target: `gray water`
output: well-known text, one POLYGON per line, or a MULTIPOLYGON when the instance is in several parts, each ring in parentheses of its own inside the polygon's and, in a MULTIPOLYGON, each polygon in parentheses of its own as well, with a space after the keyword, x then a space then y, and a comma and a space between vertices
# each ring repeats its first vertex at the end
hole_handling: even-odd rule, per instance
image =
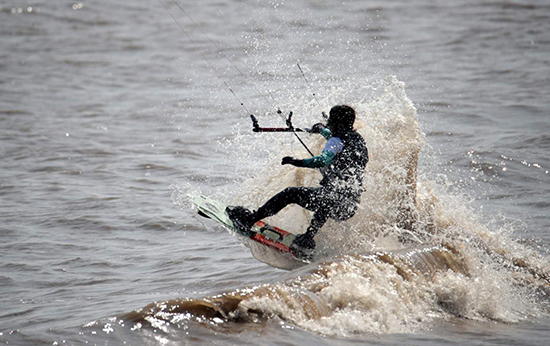
MULTIPOLYGON (((302 324, 278 317, 251 323, 192 321, 163 330, 157 328, 124 326, 116 317, 160 300, 208 296, 244 287, 280 282, 292 274, 257 261, 237 238, 197 216, 185 196, 198 191, 234 201, 244 194, 270 195, 256 182, 278 176, 280 157, 308 154, 291 135, 253 135, 247 111, 256 114, 264 126, 282 126, 274 110, 295 111, 295 126, 308 126, 336 103, 350 103, 363 112, 367 131, 370 120, 391 119, 392 101, 373 107, 390 75, 405 85, 406 94, 416 108, 418 123, 427 137, 419 161, 419 180, 431 181, 450 219, 458 219, 447 210, 467 209, 474 219, 455 221, 465 233, 482 225, 489 240, 512 246, 519 258, 531 249, 538 255, 538 265, 547 271, 549 240, 550 100, 548 96, 550 73, 550 5, 545 1, 233 1, 180 1, 181 9, 170 1, 3 1, 0 5, 0 120, 1 126, 0 225, 0 343, 15 345, 61 344, 144 345, 228 344, 319 345, 384 344, 438 345, 449 344, 495 344, 544 345, 550 334, 547 299, 516 293, 528 301, 508 319, 474 313, 476 309, 454 316, 433 309, 434 318, 414 323, 417 328, 394 329, 385 324, 349 327, 367 313, 361 309, 337 311, 331 319, 302 324), (309 83, 305 81, 295 63, 301 64, 309 83)), ((369 147, 391 151, 408 145, 404 137, 397 135, 386 143, 369 143, 369 147)), ((392 314, 380 300, 373 309, 378 314, 392 314)), ((343 244, 359 233, 335 233, 343 244)))

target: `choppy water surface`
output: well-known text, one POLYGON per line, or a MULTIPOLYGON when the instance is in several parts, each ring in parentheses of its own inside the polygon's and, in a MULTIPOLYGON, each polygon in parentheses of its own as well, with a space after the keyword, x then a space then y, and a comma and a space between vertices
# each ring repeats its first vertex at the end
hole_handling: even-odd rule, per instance
MULTIPOLYGON (((192 344, 266 344, 345 345, 358 343, 440 345, 454 343, 541 345, 548 339, 549 195, 550 104, 547 94, 550 71, 550 6, 544 1, 351 1, 342 3, 311 1, 85 1, 31 1, 8 1, 0 4, 0 130, 2 166, 0 172, 0 342, 13 345, 66 344, 188 345, 192 344), (294 111, 294 125, 304 127, 321 120, 320 113, 341 102, 358 109, 358 129, 367 140, 371 156, 361 210, 346 224, 328 223, 317 239, 328 259, 294 271, 281 271, 256 260, 241 242, 210 221, 196 217, 188 196, 201 191, 225 201, 255 207, 286 185, 317 183, 317 174, 278 165, 283 155, 308 155, 291 134, 253 134, 247 112, 255 113, 263 126, 283 126, 275 110, 294 111), (419 231, 412 235, 397 227, 404 208, 419 220, 419 231), (419 153, 416 204, 405 193, 419 153), (307 81, 295 64, 300 63, 307 81)), ((309 215, 291 207, 271 221, 297 233, 304 229, 309 215)), ((303 134, 304 141, 314 150, 321 149, 323 141, 303 134)))

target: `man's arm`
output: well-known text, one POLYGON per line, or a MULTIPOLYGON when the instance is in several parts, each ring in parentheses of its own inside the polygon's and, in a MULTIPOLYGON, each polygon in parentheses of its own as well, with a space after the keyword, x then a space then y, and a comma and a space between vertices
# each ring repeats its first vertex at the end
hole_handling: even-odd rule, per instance
POLYGON ((313 157, 301 160, 302 159, 295 159, 291 157, 284 157, 282 161, 283 165, 287 164, 291 164, 297 167, 318 168, 326 167, 331 163, 335 156, 343 150, 344 145, 340 138, 336 137, 330 137, 330 138, 321 154, 313 157))
POLYGON ((311 129, 307 130, 311 133, 318 133, 322 135, 326 140, 329 140, 331 138, 332 134, 331 132, 324 124, 320 123, 317 123, 313 125, 311 129))

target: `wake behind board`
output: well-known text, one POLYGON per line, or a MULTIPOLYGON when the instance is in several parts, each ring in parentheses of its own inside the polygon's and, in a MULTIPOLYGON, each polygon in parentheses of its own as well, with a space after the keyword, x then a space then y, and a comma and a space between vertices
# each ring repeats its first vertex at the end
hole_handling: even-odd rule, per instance
POLYGON ((223 226, 239 235, 249 248, 254 257, 261 261, 278 268, 285 269, 291 269, 298 268, 310 262, 294 252, 290 247, 296 236, 296 235, 276 227, 271 226, 262 221, 256 222, 250 231, 244 232, 234 225, 232 221, 226 213, 226 205, 203 195, 195 195, 193 204, 197 207, 199 215, 215 220, 223 226))

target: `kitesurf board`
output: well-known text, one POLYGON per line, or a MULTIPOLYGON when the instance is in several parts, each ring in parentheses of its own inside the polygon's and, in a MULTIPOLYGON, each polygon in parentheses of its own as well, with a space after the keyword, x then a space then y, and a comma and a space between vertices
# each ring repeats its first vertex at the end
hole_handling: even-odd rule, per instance
POLYGON ((293 269, 309 263, 307 259, 302 258, 291 250, 290 246, 295 239, 296 235, 279 228, 271 226, 262 221, 256 222, 250 231, 245 232, 234 225, 232 221, 226 213, 226 205, 220 202, 203 195, 195 195, 194 200, 194 204, 201 216, 212 219, 241 237, 251 250, 252 254, 259 260, 279 268, 286 269, 293 269))

